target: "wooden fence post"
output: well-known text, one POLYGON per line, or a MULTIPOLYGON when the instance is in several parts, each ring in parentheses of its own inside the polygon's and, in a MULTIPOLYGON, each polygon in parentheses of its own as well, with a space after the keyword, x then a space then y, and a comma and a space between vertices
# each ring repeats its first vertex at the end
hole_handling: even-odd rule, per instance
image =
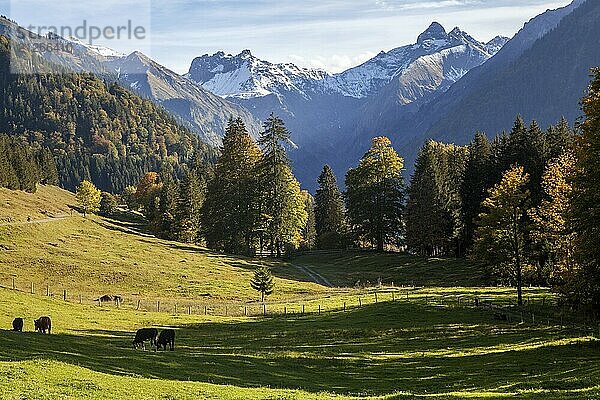
POLYGON ((157 312, 160 312, 160 301, 157 301, 157 312))
POLYGON ((392 292, 392 301, 395 301, 395 292, 392 292))
POLYGON ((138 299, 136 311, 137 310, 141 309, 140 308, 141 301, 142 300, 138 299))
POLYGON ((79 294, 79 304, 82 304, 82 296, 83 295, 79 294))
POLYGON ((376 291, 375 294, 375 303, 378 303, 378 296, 376 291))
POLYGON ((362 307, 362 302, 360 296, 358 300, 359 300, 359 307, 362 307))
POLYGON ((244 316, 247 316, 247 306, 244 306, 244 316))
POLYGON ((47 284, 46 296, 49 296, 50 295, 49 290, 49 284, 47 284))
POLYGON ((318 308, 318 313, 320 316, 321 312, 321 306, 319 303, 318 308))
POLYGON ((35 293, 34 288, 34 284, 35 283, 31 282, 31 294, 34 294, 35 293))
POLYGON ((225 309, 225 315, 227 318, 228 314, 228 307, 226 304, 225 309))
POLYGON ((344 302, 343 307, 343 311, 346 312, 346 302, 344 302))
POLYGON ((204 315, 207 315, 207 307, 205 304, 204 309, 204 315))
POLYGON ((65 288, 63 291, 63 300, 66 301, 67 301, 67 291, 65 288))
POLYGON ((303 303, 302 308, 302 315, 306 314, 305 313, 305 306, 303 303))
POLYGON ((188 305, 188 315, 191 315, 191 306, 188 305))
POLYGON ((284 317, 288 316, 287 315, 287 308, 288 307, 284 306, 284 317))
POLYGON ((12 279, 12 289, 15 290, 16 288, 15 281, 15 277, 13 274, 12 279))
POLYGON ((263 316, 266 316, 266 304, 263 303, 263 316))

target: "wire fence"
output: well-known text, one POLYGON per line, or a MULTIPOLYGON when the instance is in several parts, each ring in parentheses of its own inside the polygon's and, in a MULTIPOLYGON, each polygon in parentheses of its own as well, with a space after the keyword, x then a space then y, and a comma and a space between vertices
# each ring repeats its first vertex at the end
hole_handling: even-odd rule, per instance
POLYGON ((78 293, 64 288, 54 289, 48 284, 39 284, 18 282, 17 276, 11 276, 7 285, 1 287, 36 296, 49 297, 67 302, 104 308, 112 307, 145 312, 155 312, 176 315, 199 315, 229 317, 286 317, 349 311, 376 304, 402 301, 428 306, 436 306, 448 308, 455 307, 488 310, 494 319, 511 323, 556 326, 570 329, 600 337, 600 322, 592 311, 584 310, 572 310, 561 304, 555 296, 545 295, 525 296, 523 307, 518 307, 509 300, 501 300, 489 293, 431 293, 430 288, 382 286, 358 289, 339 290, 334 294, 308 296, 294 299, 269 302, 234 302, 178 298, 165 298, 155 299, 140 295, 122 297, 118 295, 98 295, 78 293))

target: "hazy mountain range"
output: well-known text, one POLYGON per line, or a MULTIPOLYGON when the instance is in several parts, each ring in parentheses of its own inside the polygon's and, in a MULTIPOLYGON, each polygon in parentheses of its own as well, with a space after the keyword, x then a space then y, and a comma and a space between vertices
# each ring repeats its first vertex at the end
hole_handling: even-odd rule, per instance
MULTIPOLYGON (((527 119, 537 119, 542 126, 555 122, 564 114, 572 123, 579 116, 578 101, 587 86, 589 68, 600 65, 600 1, 575 0, 570 6, 545 12, 530 21, 511 39, 499 36, 484 44, 457 27, 448 32, 435 21, 413 43, 381 53, 364 63, 335 75, 322 70, 302 68, 290 63, 278 64, 256 58, 249 49, 235 55, 220 52, 194 58, 187 75, 181 76, 138 52, 123 55, 106 48, 86 45, 73 39, 60 39, 74 44, 74 53, 51 52, 43 55, 50 61, 77 71, 85 70, 117 81, 131 90, 161 105, 208 143, 219 146, 229 116, 241 116, 254 136, 260 131, 260 122, 273 112, 285 119, 296 147, 289 150, 296 174, 305 187, 312 189, 319 171, 325 163, 331 164, 340 176, 357 161, 376 135, 388 135, 410 164, 425 139, 432 138, 462 144, 467 143, 478 129, 493 135, 504 129, 509 129, 516 115, 521 114, 527 119)), ((0 19, 0 32, 9 36, 20 28, 10 20, 0 19)))

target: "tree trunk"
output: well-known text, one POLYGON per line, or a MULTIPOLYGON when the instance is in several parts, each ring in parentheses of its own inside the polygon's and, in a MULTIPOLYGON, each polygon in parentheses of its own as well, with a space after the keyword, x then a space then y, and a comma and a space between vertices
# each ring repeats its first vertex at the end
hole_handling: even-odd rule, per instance
POLYGON ((380 229, 377 233, 376 246, 377 244, 377 251, 382 252, 384 251, 384 236, 382 231, 380 229))
POLYGON ((520 252, 518 249, 516 252, 516 264, 517 280, 518 302, 518 307, 522 307, 523 303, 522 298, 522 272, 521 259, 520 252))

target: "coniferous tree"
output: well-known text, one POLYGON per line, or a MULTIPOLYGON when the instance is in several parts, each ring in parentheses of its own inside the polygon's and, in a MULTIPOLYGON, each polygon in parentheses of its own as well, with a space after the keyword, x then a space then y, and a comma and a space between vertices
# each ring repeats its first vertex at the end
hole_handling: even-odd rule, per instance
POLYGON ((600 234, 600 183, 598 179, 600 168, 600 69, 595 69, 588 95, 582 100, 582 105, 585 116, 585 120, 581 126, 582 134, 576 150, 577 164, 574 186, 572 221, 577 235, 576 248, 577 259, 581 266, 581 270, 576 277, 577 283, 577 296, 580 303, 591 305, 596 312, 600 312, 600 234))
POLYGON ((465 249, 471 248, 476 225, 476 219, 481 211, 481 204, 485 198, 488 190, 494 183, 491 178, 492 172, 492 147, 485 134, 481 133, 477 133, 468 148, 468 153, 462 183, 460 188, 461 202, 461 210, 463 221, 463 241, 465 245, 465 249))
POLYGON ((318 179, 318 187, 315 198, 315 221, 318 247, 323 249, 334 248, 339 248, 343 246, 347 227, 343 197, 338 187, 335 175, 329 165, 325 165, 318 179))
POLYGON ((385 137, 378 137, 373 139, 372 146, 360 161, 359 166, 349 170, 346 176, 346 185, 347 189, 346 198, 349 221, 358 239, 363 239, 374 244, 379 251, 383 251, 387 243, 399 244, 403 228, 402 221, 402 215, 404 207, 404 183, 402 175, 403 161, 392 147, 389 139, 385 137))
POLYGON ((209 247, 234 253, 252 253, 257 244, 260 228, 262 192, 259 182, 259 163, 261 159, 261 151, 250 135, 241 119, 232 120, 228 123, 221 153, 215 168, 214 178, 209 183, 205 202, 202 209, 202 222, 203 232, 209 247))
POLYGON ((281 119, 272 114, 264 124, 264 130, 258 140, 263 152, 259 168, 259 174, 263 191, 263 199, 261 211, 263 217, 266 238, 269 242, 268 246, 272 253, 280 257, 286 244, 297 245, 300 240, 300 231, 306 224, 307 215, 299 184, 293 175, 284 145, 290 141, 290 135, 281 119))
POLYGON ((462 235, 463 225, 461 217, 461 198, 459 190, 463 177, 463 173, 467 150, 463 147, 428 141, 421 150, 415 164, 415 172, 412 176, 406 212, 407 246, 413 251, 422 255, 459 255, 463 253, 462 235))
POLYGON ((275 283, 271 271, 266 267, 260 267, 255 270, 254 275, 250 283, 252 288, 257 291, 261 294, 261 302, 264 302, 266 296, 272 294, 275 286, 275 283))
POLYGON ((179 188, 179 199, 174 222, 176 235, 177 240, 187 243, 193 243, 199 241, 201 226, 200 222, 201 218, 201 211, 206 195, 206 187, 204 182, 195 170, 191 170, 186 175, 181 182, 179 188))
POLYGON ((178 215, 179 199, 179 188, 178 184, 173 178, 173 174, 172 167, 166 167, 162 172, 161 170, 160 179, 162 184, 160 192, 159 213, 156 214, 161 217, 155 223, 155 232, 160 236, 169 239, 177 239, 177 228, 175 222, 178 215))

